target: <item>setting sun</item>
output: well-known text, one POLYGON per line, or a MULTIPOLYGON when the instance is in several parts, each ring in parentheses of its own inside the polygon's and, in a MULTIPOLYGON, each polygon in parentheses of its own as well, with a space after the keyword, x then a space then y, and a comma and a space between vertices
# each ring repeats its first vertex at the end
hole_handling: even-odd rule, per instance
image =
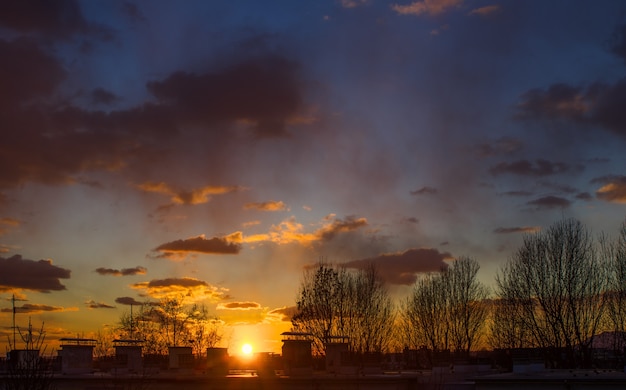
POLYGON ((253 346, 247 343, 241 347, 241 352, 242 350, 243 355, 247 356, 251 356, 253 351, 253 346))

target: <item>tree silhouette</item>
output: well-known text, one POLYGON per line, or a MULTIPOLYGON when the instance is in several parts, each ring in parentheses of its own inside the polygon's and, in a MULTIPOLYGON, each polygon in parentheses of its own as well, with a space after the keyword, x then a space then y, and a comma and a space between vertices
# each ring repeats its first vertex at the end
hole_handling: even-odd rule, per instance
POLYGON ((349 270, 344 267, 320 263, 316 267, 305 270, 296 302, 297 312, 292 319, 293 330, 312 334, 314 338, 313 348, 314 354, 324 354, 324 344, 331 341, 338 336, 349 337, 351 350, 359 353, 384 351, 388 346, 392 337, 394 318, 393 304, 388 292, 379 277, 373 265, 363 270, 349 270))
POLYGON ((499 272, 496 279, 498 297, 504 300, 515 308, 514 312, 521 322, 519 326, 530 333, 534 344, 546 348, 563 349, 566 354, 566 366, 573 367, 590 364, 593 337, 599 329, 603 316, 606 289, 608 280, 604 260, 589 233, 579 221, 571 219, 557 222, 544 231, 530 235, 526 235, 522 246, 499 272))

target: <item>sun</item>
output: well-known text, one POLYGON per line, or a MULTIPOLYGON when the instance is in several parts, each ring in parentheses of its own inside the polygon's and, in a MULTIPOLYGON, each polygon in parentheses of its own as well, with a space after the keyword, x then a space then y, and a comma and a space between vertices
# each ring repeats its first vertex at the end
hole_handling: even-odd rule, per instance
POLYGON ((253 351, 253 348, 251 344, 246 343, 242 345, 241 350, 244 356, 251 356, 253 351))

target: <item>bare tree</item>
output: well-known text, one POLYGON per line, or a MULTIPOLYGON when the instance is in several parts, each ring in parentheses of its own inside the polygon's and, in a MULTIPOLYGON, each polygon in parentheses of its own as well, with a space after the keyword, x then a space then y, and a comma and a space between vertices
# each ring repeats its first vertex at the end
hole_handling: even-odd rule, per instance
POLYGON ((414 347, 425 346, 433 351, 442 351, 451 349, 459 353, 468 353, 478 342, 481 336, 488 311, 488 307, 484 301, 488 295, 488 290, 485 285, 478 281, 477 276, 480 266, 474 259, 467 257, 462 257, 454 261, 440 272, 423 276, 417 281, 410 297, 405 301, 402 312, 402 316, 406 328, 410 333, 407 339, 412 341, 414 347))
POLYGON ((5 390, 45 390, 54 389, 53 373, 51 361, 44 356, 46 349, 44 345, 45 337, 44 325, 42 324, 39 330, 34 330, 29 318, 28 330, 22 331, 18 326, 14 329, 19 335, 24 344, 24 349, 17 349, 16 343, 9 338, 9 345, 11 350, 8 354, 10 358, 8 362, 7 371, 1 383, 5 390))
POLYGON ((439 274, 428 274, 417 280, 412 293, 405 301, 402 310, 402 321, 405 328, 405 335, 408 346, 414 348, 425 346, 433 351, 441 351, 449 349, 449 333, 446 290, 443 285, 442 279, 439 274))
POLYGON ((592 340, 601 324, 607 280, 603 259, 598 255, 590 234, 579 221, 570 219, 561 221, 550 226, 547 230, 524 237, 523 245, 500 271, 496 278, 499 297, 512 300, 517 306, 523 327, 530 332, 535 343, 540 347, 563 349, 567 356, 565 364, 571 367, 590 364, 592 340))
POLYGON ((337 336, 345 336, 350 338, 352 350, 356 352, 379 352, 386 349, 392 337, 394 317, 392 300, 373 266, 364 270, 351 271, 343 267, 320 263, 316 268, 305 270, 296 302, 298 311, 292 320, 293 330, 311 333, 314 338, 313 351, 317 354, 323 354, 325 344, 337 336))
POLYGON ((186 331, 189 342, 193 349, 194 354, 199 355, 205 352, 207 348, 215 347, 222 339, 223 335, 223 323, 216 317, 210 316, 205 305, 200 305, 194 304, 187 312, 188 318, 188 322, 186 331))
POLYGON ((528 328, 525 324, 522 315, 523 311, 519 301, 512 297, 499 297, 493 301, 491 313, 490 331, 488 335, 490 346, 495 349, 499 348, 504 349, 526 348, 535 346, 530 336, 530 332, 528 328))
POLYGON ((607 315, 609 322, 609 326, 615 333, 616 338, 614 348, 622 350, 626 345, 626 220, 621 225, 619 237, 614 243, 606 242, 604 248, 605 252, 609 260, 609 267, 610 283, 607 295, 607 315))
POLYGON ((448 317, 452 347, 455 351, 469 353, 472 348, 479 342, 488 312, 488 306, 484 303, 489 294, 489 289, 476 278, 480 267, 477 261, 468 257, 460 257, 451 264, 441 275, 444 286, 447 290, 448 302, 448 317))

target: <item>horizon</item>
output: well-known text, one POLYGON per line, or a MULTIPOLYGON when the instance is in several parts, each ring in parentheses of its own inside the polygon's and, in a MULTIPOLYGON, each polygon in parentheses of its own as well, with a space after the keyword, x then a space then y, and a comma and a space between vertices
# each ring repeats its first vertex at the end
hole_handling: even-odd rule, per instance
POLYGON ((452 260, 466 255, 480 262, 479 280, 492 288, 495 274, 521 245, 524 234, 537 232, 564 218, 576 218, 595 234, 616 235, 626 216, 626 114, 626 26, 623 1, 559 1, 534 3, 474 0, 409 0, 390 3, 372 0, 331 0, 302 5, 288 1, 186 2, 184 7, 167 1, 67 1, 0 2, 0 84, 0 283, 0 346, 11 333, 11 296, 19 299, 18 325, 44 323, 51 341, 113 328, 134 304, 183 295, 189 304, 202 304, 225 325, 229 353, 249 344, 255 352, 280 352, 280 333, 288 330, 303 271, 321 260, 359 270, 374 262, 395 300, 405 298, 420 275, 436 271, 452 260))

